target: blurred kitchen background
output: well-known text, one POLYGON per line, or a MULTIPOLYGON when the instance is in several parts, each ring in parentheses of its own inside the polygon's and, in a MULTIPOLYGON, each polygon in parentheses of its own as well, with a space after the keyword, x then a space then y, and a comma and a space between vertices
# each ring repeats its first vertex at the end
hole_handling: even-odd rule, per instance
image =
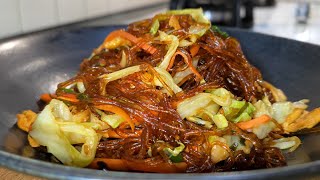
POLYGON ((202 7, 205 11, 205 15, 215 24, 234 27, 243 28, 253 31, 289 38, 320 45, 320 0, 0 0, 0 39, 40 30, 68 25, 81 26, 102 26, 118 24, 127 24, 133 21, 145 18, 151 17, 155 14, 171 9, 191 8, 202 7))

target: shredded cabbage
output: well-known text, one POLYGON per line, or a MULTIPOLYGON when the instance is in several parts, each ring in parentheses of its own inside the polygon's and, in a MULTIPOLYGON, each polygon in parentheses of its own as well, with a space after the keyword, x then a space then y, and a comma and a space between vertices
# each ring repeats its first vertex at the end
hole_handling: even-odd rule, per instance
POLYGON ((236 122, 246 121, 251 119, 255 110, 255 108, 252 104, 245 101, 238 101, 233 99, 230 106, 225 106, 223 107, 224 113, 227 119, 233 122, 238 123, 236 122))
MULTIPOLYGON (((178 86, 175 83, 171 75, 164 69, 157 67, 155 67, 155 69, 157 72, 161 77, 169 88, 173 90, 172 91, 175 93, 177 93, 183 90, 178 86)), ((163 86, 161 82, 155 77, 155 83, 157 86, 161 86, 161 87, 163 86)))
POLYGON ((68 106, 61 101, 53 99, 50 103, 48 108, 50 108, 52 114, 56 119, 58 121, 72 121, 72 114, 69 109, 68 106))
POLYGON ((210 117, 210 118, 215 124, 219 129, 223 129, 227 127, 228 127, 228 122, 226 118, 221 114, 218 114, 214 115, 208 111, 207 110, 203 110, 206 115, 210 117))
POLYGON ((91 128, 82 124, 82 123, 73 122, 71 113, 66 105, 61 101, 53 99, 44 109, 38 116, 32 126, 32 129, 29 134, 33 139, 41 145, 47 147, 48 151, 56 157, 64 164, 72 166, 84 167, 88 165, 92 161, 95 156, 96 149, 98 144, 99 138, 95 131, 91 128), (80 153, 72 144, 73 143, 78 144, 83 143, 80 153))
POLYGON ((273 143, 272 147, 276 147, 280 149, 289 149, 289 152, 291 152, 295 150, 301 143, 300 139, 298 137, 294 136, 286 138, 282 138, 274 140, 273 141, 274 145, 273 143))
POLYGON ((90 112, 88 109, 77 113, 73 115, 72 116, 72 121, 74 122, 83 123, 81 122, 86 122, 88 121, 90 117, 89 114, 90 116, 90 112))
POLYGON ((190 116, 196 115, 199 111, 200 109, 204 108, 212 101, 209 93, 200 93, 192 97, 186 99, 179 103, 177 107, 177 111, 182 119, 183 119, 190 116))
POLYGON ((189 121, 197 124, 202 125, 207 128, 210 129, 212 127, 212 123, 208 121, 203 120, 197 117, 195 117, 189 116, 191 117, 187 117, 185 118, 189 121))
POLYGON ((226 135, 222 137, 226 140, 226 143, 230 148, 231 149, 235 151, 239 151, 241 150, 247 154, 249 154, 252 146, 247 145, 245 144, 245 140, 240 138, 239 136, 231 135, 226 135))
POLYGON ((210 136, 208 137, 208 141, 211 145, 212 144, 216 141, 220 141, 221 142, 226 143, 226 139, 222 138, 224 137, 218 137, 220 136, 212 135, 214 136, 210 136))
POLYGON ((254 117, 256 118, 261 116, 264 115, 264 114, 269 116, 272 117, 273 111, 272 106, 270 102, 267 97, 265 97, 261 100, 257 101, 254 105, 256 109, 256 111, 254 113, 254 117))
POLYGON ((83 82, 77 82, 76 84, 78 89, 80 93, 84 93, 86 89, 83 82))
POLYGON ((209 25, 211 24, 209 20, 204 16, 203 12, 204 11, 200 8, 196 9, 191 9, 175 10, 171 10, 166 12, 166 14, 181 15, 185 15, 183 14, 190 15, 191 15, 193 19, 199 23, 203 23, 209 25))
POLYGON ((227 90, 223 88, 220 88, 216 89, 210 92, 211 93, 210 97, 211 97, 213 101, 221 106, 229 106, 231 104, 232 98, 233 95, 227 90))
POLYGON ((120 37, 116 37, 110 41, 107 42, 103 44, 104 46, 104 48, 109 49, 115 49, 121 46, 130 46, 132 45, 130 41, 120 37))
POLYGON ((255 135, 256 134, 259 139, 264 139, 276 126, 273 122, 269 121, 271 122, 264 123, 258 126, 253 128, 252 131, 255 135))
POLYGON ((246 105, 246 101, 239 101, 232 99, 231 105, 229 106, 225 106, 223 107, 224 113, 227 118, 228 119, 232 119, 236 116, 237 116, 241 109, 246 105))
POLYGON ((209 26, 191 25, 193 26, 190 26, 189 31, 190 34, 195 35, 198 37, 202 37, 206 32, 209 28, 209 26))
POLYGON ((101 120, 107 123, 113 128, 117 128, 121 123, 125 121, 122 117, 116 114, 108 115, 103 112, 103 111, 96 109, 96 110, 101 117, 101 120))
POLYGON ((214 115, 212 119, 215 124, 216 124, 219 129, 223 129, 227 127, 228 126, 228 122, 226 118, 221 114, 218 114, 214 115))
POLYGON ((260 100, 254 104, 256 110, 254 113, 254 117, 258 117, 264 114, 268 115, 274 119, 279 123, 281 124, 284 123, 285 120, 288 115, 293 112, 294 107, 292 102, 284 101, 286 102, 278 102, 271 104, 267 97, 264 97, 262 101, 260 100))
POLYGON ((212 102, 221 106, 229 106, 231 103, 232 98, 232 94, 230 92, 223 88, 219 88, 214 90, 209 91, 209 93, 199 93, 196 95, 192 97, 186 99, 179 103, 177 107, 177 111, 181 117, 183 119, 187 117, 193 116, 199 114, 201 109, 204 109, 212 102))
POLYGON ((155 19, 152 24, 150 30, 151 35, 155 35, 157 32, 160 26, 159 20, 157 19, 155 19))
POLYGON ((127 57, 125 52, 123 50, 122 53, 121 58, 120 65, 122 68, 126 67, 127 63, 127 57))
POLYGON ((211 151, 211 160, 213 163, 217 163, 228 158, 229 156, 229 154, 227 150, 223 147, 218 144, 215 144, 216 141, 218 141, 222 143, 227 145, 226 139, 222 138, 224 137, 214 136, 209 136, 208 140, 210 144, 213 144, 211 151))
POLYGON ((272 117, 276 120, 277 120, 277 122, 281 124, 284 123, 285 120, 287 116, 291 113, 292 113, 293 109, 294 109, 293 106, 292 102, 277 102, 273 104, 272 105, 273 113, 272 117))
POLYGON ((210 103, 203 109, 208 112, 209 112, 213 115, 217 114, 220 108, 221 107, 217 104, 213 102, 210 103))
MULTIPOLYGON (((101 74, 100 78, 103 78, 106 82, 107 83, 127 76, 134 73, 141 71, 141 65, 138 65, 130 67, 111 73, 102 75, 101 74)), ((157 67, 154 68, 166 85, 175 93, 182 91, 182 89, 174 83, 174 81, 171 75, 164 69, 157 67)), ((155 85, 162 87, 163 87, 163 84, 156 78, 158 77, 154 77, 154 81, 155 85)))
MULTIPOLYGON (((174 82, 177 84, 181 82, 184 78, 193 73, 190 69, 191 68, 188 68, 183 71, 177 72, 173 78, 174 82)), ((196 67, 197 67, 197 66, 199 59, 200 58, 193 58, 192 61, 193 66, 196 67)))
POLYGON ((110 82, 127 76, 134 73, 141 71, 141 66, 139 65, 135 65, 137 66, 133 66, 123 69, 107 74, 102 75, 98 78, 102 78, 106 80, 106 82, 110 82))
POLYGON ((179 142, 176 142, 180 145, 177 147, 173 149, 175 150, 173 150, 169 148, 168 147, 163 149, 169 156, 169 157, 173 156, 177 156, 184 150, 185 146, 183 143, 179 142))
POLYGON ((173 35, 169 35, 164 32, 160 31, 159 32, 160 41, 164 41, 168 43, 168 50, 162 61, 158 66, 159 68, 166 69, 169 65, 171 59, 179 45, 179 39, 177 37, 173 35))
POLYGON ((255 107, 250 103, 246 103, 247 105, 247 106, 238 117, 234 118, 232 121, 237 123, 238 122, 247 121, 251 119, 252 119, 253 113, 255 111, 255 107))
POLYGON ((296 108, 303 109, 307 109, 308 107, 309 106, 305 103, 308 103, 310 101, 307 99, 303 99, 295 102, 293 102, 293 107, 296 108))

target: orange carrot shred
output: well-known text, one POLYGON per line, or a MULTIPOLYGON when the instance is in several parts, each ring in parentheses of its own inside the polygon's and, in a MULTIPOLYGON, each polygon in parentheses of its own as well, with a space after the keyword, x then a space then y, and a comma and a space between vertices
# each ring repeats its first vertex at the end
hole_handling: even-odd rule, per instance
POLYGON ((94 106, 98 109, 111 112, 116 114, 120 116, 126 120, 124 121, 127 121, 130 126, 132 131, 134 131, 134 127, 135 127, 133 122, 132 121, 129 115, 122 109, 114 105, 96 105, 98 106, 94 106))
POLYGON ((107 166, 108 170, 127 171, 137 171, 148 172, 169 173, 181 173, 186 171, 187 165, 185 162, 176 163, 172 163, 162 162, 154 164, 151 166, 147 163, 143 161, 131 161, 123 159, 117 159, 99 158, 95 158, 88 167, 90 168, 97 169, 102 168, 98 165, 103 164, 107 166))
POLYGON ((188 52, 184 53, 183 54, 182 50, 177 50, 179 51, 176 51, 174 55, 173 55, 171 59, 168 67, 167 70, 171 68, 173 65, 175 58, 177 55, 181 55, 183 58, 183 59, 190 69, 196 76, 198 80, 199 80, 203 79, 199 72, 196 69, 193 65, 192 62, 192 58, 191 58, 189 53, 188 52))
POLYGON ((28 138, 29 145, 32 147, 38 147, 41 145, 36 141, 29 135, 28 134, 27 140, 28 138))
POLYGON ((43 94, 40 96, 40 98, 41 100, 48 104, 52 99, 51 95, 47 93, 43 94))
POLYGON ((142 39, 138 38, 131 34, 123 30, 118 30, 111 32, 105 39, 103 44, 104 44, 112 40, 117 37, 121 37, 130 41, 138 46, 147 52, 151 54, 154 54, 157 50, 156 48, 150 45, 145 42, 142 42, 142 39))
POLYGON ((198 52, 200 48, 201 47, 197 44, 193 44, 190 49, 190 53, 193 58, 198 52))
POLYGON ((248 121, 237 123, 236 125, 240 128, 244 130, 250 129, 258 126, 271 120, 271 117, 267 115, 263 115, 259 117, 248 121))
POLYGON ((58 99, 67 101, 72 102, 76 102, 74 103, 79 102, 79 99, 76 98, 78 97, 74 94, 69 94, 65 93, 60 95, 56 98, 58 99))

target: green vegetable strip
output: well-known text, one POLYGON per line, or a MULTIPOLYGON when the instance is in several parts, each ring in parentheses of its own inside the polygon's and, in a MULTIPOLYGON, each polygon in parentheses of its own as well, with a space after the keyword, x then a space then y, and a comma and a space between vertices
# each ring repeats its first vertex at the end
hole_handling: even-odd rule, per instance
POLYGON ((155 20, 154 20, 151 26, 151 27, 150 31, 151 35, 155 35, 157 32, 160 26, 159 20, 157 19, 155 20))
POLYGON ((179 146, 175 148, 173 149, 175 150, 173 150, 169 148, 168 147, 163 149, 165 153, 169 156, 170 160, 175 163, 180 162, 184 161, 183 160, 183 156, 182 158, 181 152, 184 150, 185 146, 183 143, 179 142, 178 141, 179 146))

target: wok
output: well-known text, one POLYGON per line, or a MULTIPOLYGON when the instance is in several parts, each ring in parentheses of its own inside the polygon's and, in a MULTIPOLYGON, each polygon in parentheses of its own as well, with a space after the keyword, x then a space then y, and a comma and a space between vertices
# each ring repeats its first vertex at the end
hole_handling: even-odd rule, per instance
MULTIPOLYGON (((89 27, 84 28, 72 26, 71 27, 48 30, 20 36, 0 41, 0 144, 0 165, 17 171, 43 177, 76 179, 87 178, 97 179, 120 178, 130 178, 144 179, 155 178, 168 179, 179 178, 188 179, 192 178, 203 179, 211 178, 220 179, 234 179, 281 178, 285 177, 298 178, 314 177, 320 175, 320 135, 316 134, 301 136, 303 143, 299 149, 291 154, 287 154, 288 166, 279 168, 221 173, 189 174, 159 174, 124 172, 102 171, 70 167, 46 162, 21 156, 23 146, 26 144, 26 134, 15 127, 16 120, 15 115, 25 109, 37 110, 36 102, 41 93, 54 92, 57 84, 75 75, 83 58, 88 57, 93 49, 99 45, 108 33, 123 26, 89 27)), ((320 106, 320 70, 320 47, 314 45, 277 37, 260 34, 237 29, 225 29, 229 34, 238 38, 241 43, 244 53, 249 61, 261 70, 264 78, 283 90, 291 101, 307 98, 311 100, 310 108, 320 106)))

